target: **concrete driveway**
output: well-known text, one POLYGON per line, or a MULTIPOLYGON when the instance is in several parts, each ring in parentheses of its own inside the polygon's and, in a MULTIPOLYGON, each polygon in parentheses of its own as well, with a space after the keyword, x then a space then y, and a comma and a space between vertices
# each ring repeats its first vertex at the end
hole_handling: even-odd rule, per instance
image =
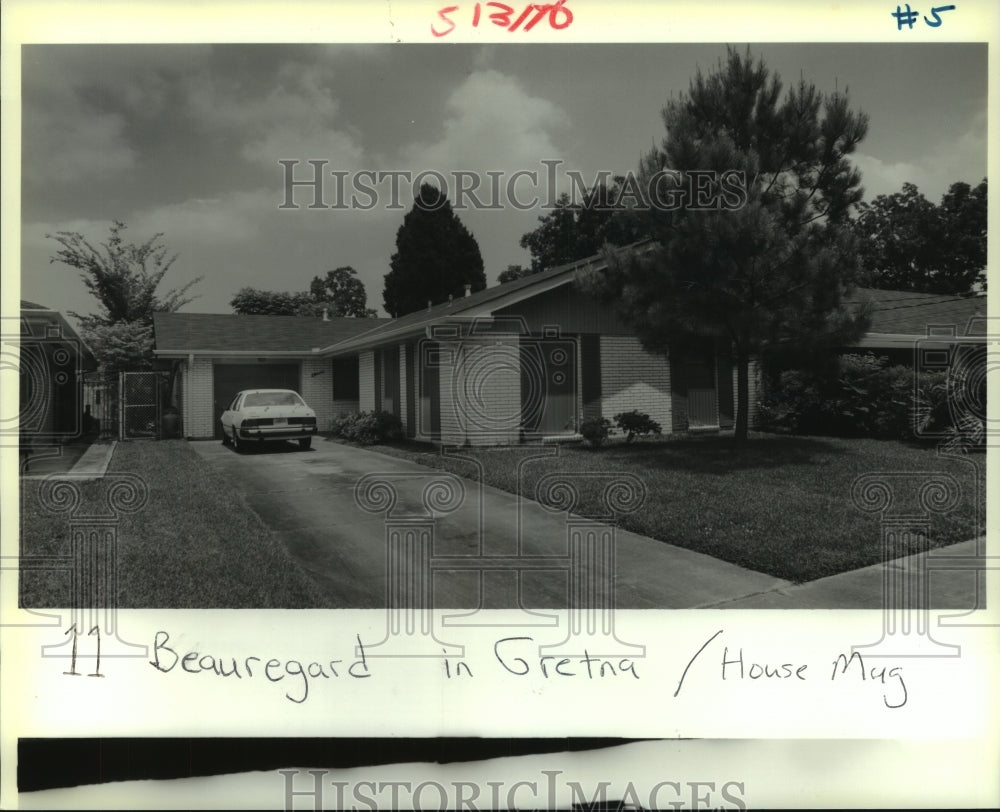
POLYGON ((591 541, 571 546, 567 532, 573 520, 567 513, 551 511, 534 502, 398 458, 318 439, 309 452, 290 444, 268 444, 262 449, 238 453, 216 442, 191 442, 192 449, 240 494, 319 584, 333 608, 385 608, 391 589, 399 606, 425 599, 431 584, 433 608, 567 608, 573 590, 578 602, 610 600, 619 608, 684 608, 716 605, 790 586, 789 582, 616 528, 613 561, 606 556, 610 548, 596 541, 607 528, 599 524, 580 529, 591 541), (411 533, 394 561, 388 552, 387 532, 411 533), (431 531, 432 567, 421 550, 420 532, 431 531), (356 499, 356 486, 364 477, 369 503, 365 510, 356 499), (395 497, 393 506, 378 503, 385 496, 395 497))

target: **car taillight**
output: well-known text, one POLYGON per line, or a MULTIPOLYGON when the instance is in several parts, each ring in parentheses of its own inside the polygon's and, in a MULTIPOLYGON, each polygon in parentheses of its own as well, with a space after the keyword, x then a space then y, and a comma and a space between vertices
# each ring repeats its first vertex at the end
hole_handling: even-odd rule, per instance
POLYGON ((244 419, 241 425, 241 428, 250 428, 259 426, 261 422, 260 419, 248 418, 249 419, 244 419))

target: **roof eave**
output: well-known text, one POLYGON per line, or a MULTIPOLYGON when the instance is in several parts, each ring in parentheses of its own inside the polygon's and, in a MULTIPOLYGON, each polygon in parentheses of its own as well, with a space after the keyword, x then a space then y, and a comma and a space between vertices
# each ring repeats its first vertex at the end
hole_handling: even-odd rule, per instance
POLYGON ((868 332, 852 346, 863 347, 913 347, 917 342, 927 344, 981 343, 986 340, 986 336, 978 335, 920 334, 894 333, 880 333, 868 332))
POLYGON ((445 312, 431 315, 429 318, 408 324, 395 330, 388 330, 377 335, 363 334, 322 348, 318 351, 324 355, 337 355, 352 351, 394 342, 399 339, 425 334, 428 326, 433 324, 491 318, 496 311, 573 282, 579 270, 592 264, 592 259, 574 265, 534 285, 529 285, 511 293, 453 313, 445 312))
POLYGON ((253 357, 276 358, 295 358, 314 357, 318 351, 318 347, 307 350, 282 350, 278 351, 256 350, 242 350, 238 351, 213 349, 153 349, 154 356, 165 358, 185 358, 189 356, 202 357, 231 357, 248 358, 253 357))

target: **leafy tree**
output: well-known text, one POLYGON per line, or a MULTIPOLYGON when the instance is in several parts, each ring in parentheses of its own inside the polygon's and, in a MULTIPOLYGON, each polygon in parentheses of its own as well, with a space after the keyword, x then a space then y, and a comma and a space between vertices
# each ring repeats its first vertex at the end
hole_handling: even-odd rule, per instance
POLYGON ((184 295, 201 277, 161 295, 156 291, 177 255, 169 255, 159 232, 140 244, 126 242, 122 236, 127 226, 118 220, 111 223, 108 240, 96 247, 77 232, 59 232, 47 235, 62 247, 49 259, 79 270, 81 279, 97 302, 99 312, 86 315, 68 311, 80 323, 82 336, 104 368, 112 371, 149 367, 152 362, 152 320, 154 312, 173 312, 194 299, 184 295))
POLYGON ((573 262, 598 253, 606 243, 624 245, 634 241, 640 236, 634 219, 625 216, 625 208, 619 204, 623 191, 619 177, 611 187, 599 184, 587 191, 581 203, 572 203, 568 194, 561 194, 554 209, 539 219, 539 226, 519 239, 521 247, 529 250, 532 259, 531 272, 536 273, 546 269, 573 262))
POLYGON ((871 287, 929 293, 958 294, 986 288, 987 180, 983 179, 975 188, 964 182, 954 182, 937 206, 927 200, 914 184, 905 183, 901 191, 890 195, 879 195, 870 203, 862 203, 853 229, 858 237, 865 283, 871 287))
POLYGON ((847 214, 861 198, 860 176, 847 159, 867 132, 867 115, 850 111, 846 94, 824 95, 802 79, 782 97, 782 82, 759 61, 732 48, 710 76, 697 72, 687 91, 662 110, 667 133, 662 145, 643 160, 640 173, 666 169, 678 172, 681 190, 692 188, 695 170, 714 170, 715 180, 697 179, 719 206, 698 210, 690 194, 686 206, 652 208, 651 230, 662 240, 646 252, 609 253, 608 270, 582 279, 582 286, 615 298, 647 350, 680 353, 688 342, 710 340, 731 350, 737 370, 736 440, 747 439, 750 359, 787 346, 811 349, 850 342, 865 329, 865 315, 848 312, 841 299, 857 272, 856 250, 847 214), (747 200, 728 198, 722 174, 728 170, 743 172, 747 200))
POLYGON ((244 287, 237 292, 230 303, 235 313, 243 315, 299 315, 301 309, 311 304, 311 297, 306 293, 296 293, 267 291, 250 287, 244 287))
POLYGON ((439 190, 429 184, 424 184, 397 232, 395 253, 391 257, 390 272, 386 274, 383 295, 385 309, 391 316, 398 317, 425 307, 429 300, 436 304, 446 300, 449 295, 460 297, 464 295, 464 284, 471 284, 473 292, 487 287, 482 257, 476 240, 454 213, 448 200, 439 190))
POLYGON ((352 266, 342 266, 327 272, 325 277, 314 277, 310 287, 311 300, 321 308, 325 305, 329 307, 331 316, 366 318, 376 316, 377 312, 373 309, 367 308, 367 297, 364 285, 357 277, 357 271, 352 266))
POLYGON ((366 308, 366 292, 363 284, 356 276, 356 272, 351 266, 344 266, 327 272, 325 277, 315 276, 308 291, 298 292, 276 292, 247 287, 240 289, 229 302, 235 313, 246 315, 284 315, 318 317, 322 315, 324 309, 332 316, 367 318, 377 316, 376 310, 366 308))
POLYGON ((498 276, 498 283, 502 284, 519 279, 532 273, 531 268, 526 268, 519 264, 511 264, 503 271, 498 276))

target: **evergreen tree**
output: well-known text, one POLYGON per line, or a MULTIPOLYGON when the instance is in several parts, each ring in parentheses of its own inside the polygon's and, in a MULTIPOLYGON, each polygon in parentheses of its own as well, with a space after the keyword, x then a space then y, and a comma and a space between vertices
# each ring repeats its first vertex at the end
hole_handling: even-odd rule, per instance
POLYGON ((731 350, 737 370, 736 440, 748 437, 749 360, 785 346, 816 348, 850 341, 865 329, 865 316, 848 312, 841 299, 857 273, 857 253, 847 214, 861 198, 860 175, 847 159, 867 132, 867 116, 850 111, 846 94, 824 95, 802 80, 782 98, 782 82, 761 62, 730 48, 724 62, 708 77, 698 71, 687 91, 662 110, 667 133, 662 146, 643 161, 640 171, 667 169, 680 172, 680 189, 691 188, 691 171, 714 170, 716 179, 707 183, 708 196, 726 202, 722 172, 742 171, 747 198, 699 211, 689 195, 686 207, 652 209, 651 230, 661 241, 652 251, 609 257, 609 269, 584 280, 584 284, 614 298, 648 350, 675 353, 690 339, 710 339, 731 350))
POLYGON ((471 284, 473 293, 486 287, 484 265, 477 242, 453 211, 450 203, 442 193, 430 184, 424 184, 397 232, 395 253, 391 257, 390 272, 386 274, 383 295, 385 310, 395 318, 426 307, 428 300, 435 304, 446 301, 448 296, 463 297, 465 284, 471 284))

